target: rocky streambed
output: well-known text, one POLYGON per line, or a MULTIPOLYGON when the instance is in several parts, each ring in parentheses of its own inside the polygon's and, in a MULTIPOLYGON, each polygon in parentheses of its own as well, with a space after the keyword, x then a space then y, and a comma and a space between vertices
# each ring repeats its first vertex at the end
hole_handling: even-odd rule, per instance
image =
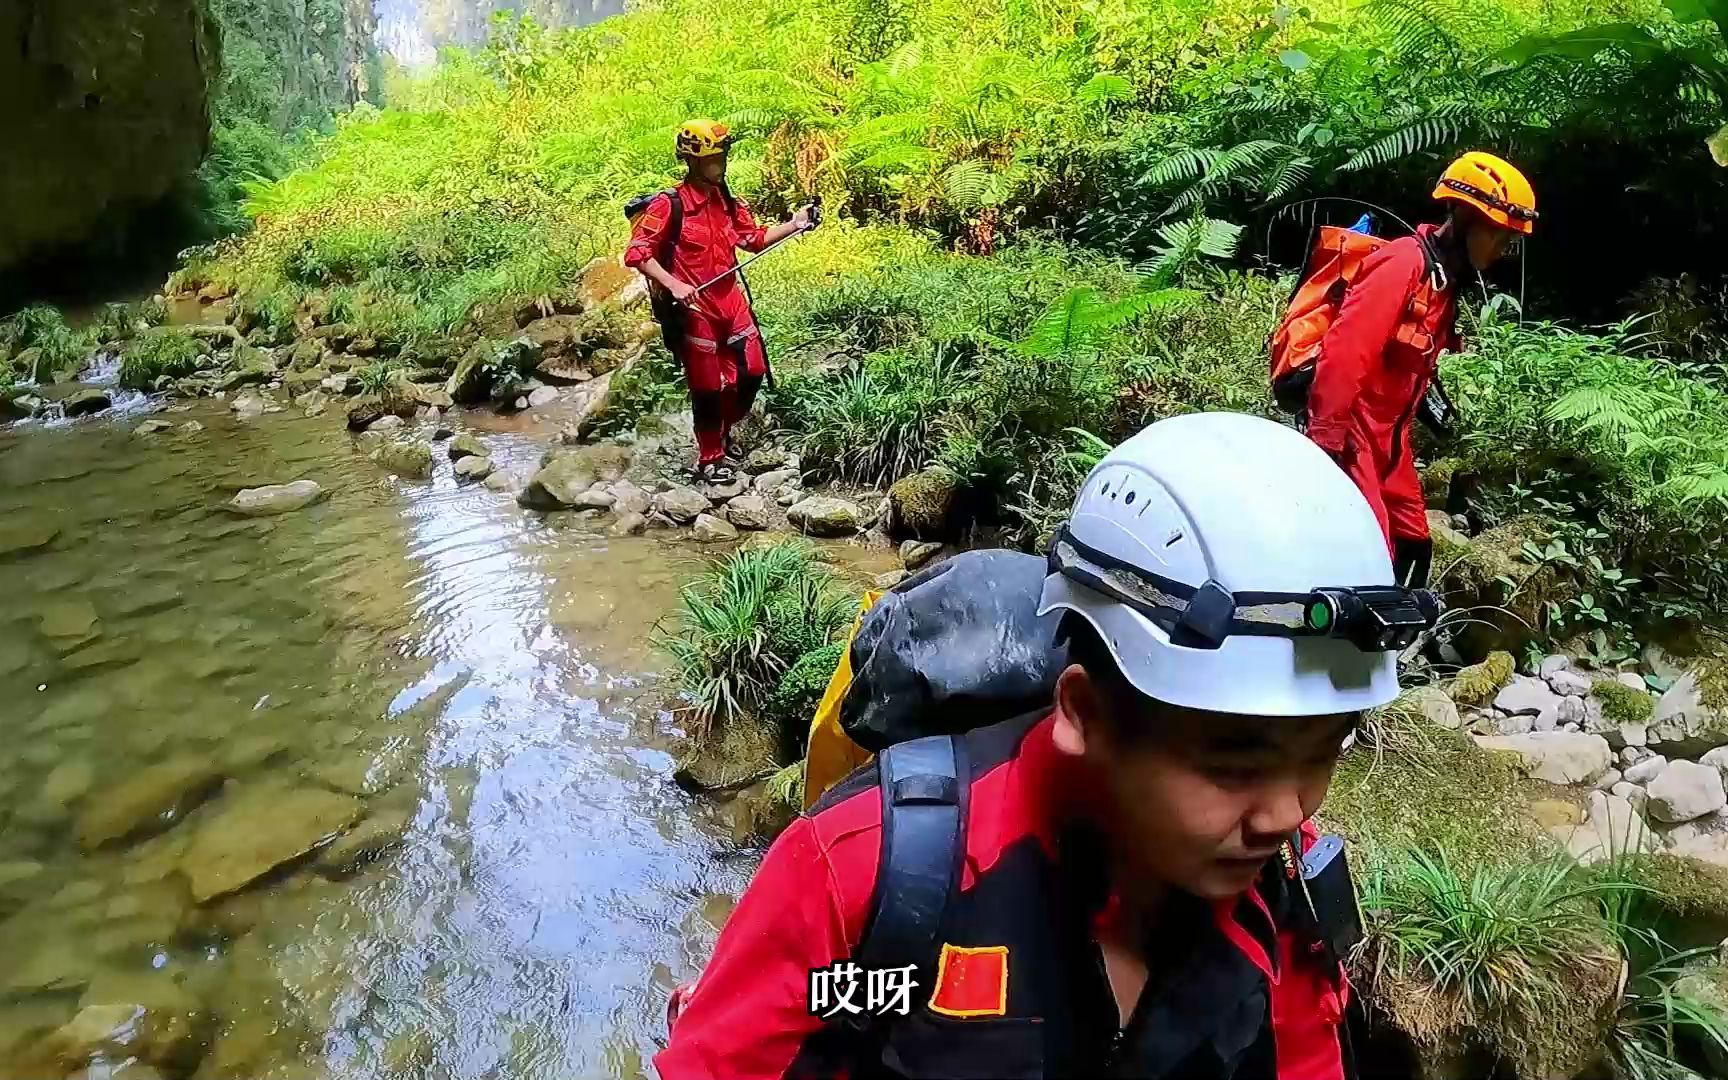
MULTIPOLYGON (((695 549, 654 536, 610 536, 617 519, 524 510, 515 497, 540 471, 549 438, 428 416, 377 436, 350 436, 338 415, 306 417, 264 383, 224 398, 0 431, 0 929, 0 1078, 221 1078, 642 1076, 660 1030, 665 988, 694 972, 751 864, 731 857, 730 823, 671 783, 673 736, 647 635, 697 561, 695 549), (426 446, 412 470, 368 459, 384 441, 426 446), (461 466, 478 458, 513 486, 501 493, 461 466)), ((653 446, 617 449, 651 465, 653 446)))

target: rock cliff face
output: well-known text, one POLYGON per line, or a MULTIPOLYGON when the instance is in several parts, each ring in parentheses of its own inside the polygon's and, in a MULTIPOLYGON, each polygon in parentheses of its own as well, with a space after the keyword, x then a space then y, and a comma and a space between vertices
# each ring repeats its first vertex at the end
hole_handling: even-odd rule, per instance
POLYGON ((6 166, 0 169, 0 274, 33 257, 78 245, 113 222, 160 201, 197 169, 210 140, 210 92, 220 65, 221 36, 205 0, 8 0, 0 5, 0 142, 5 149, 6 166))

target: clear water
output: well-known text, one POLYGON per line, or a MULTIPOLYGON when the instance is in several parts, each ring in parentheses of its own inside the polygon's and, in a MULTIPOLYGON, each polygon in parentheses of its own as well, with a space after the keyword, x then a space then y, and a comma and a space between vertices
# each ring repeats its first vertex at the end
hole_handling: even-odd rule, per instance
MULTIPOLYGON (((134 437, 138 415, 0 431, 0 935, 0 1079, 111 1075, 70 1061, 43 1064, 53 1033, 84 1008, 120 1002, 144 1005, 146 1025, 186 1025, 162 1076, 233 1080, 436 1077, 505 1080, 645 1075, 662 1029, 665 989, 694 971, 751 867, 714 811, 670 783, 672 718, 660 711, 650 633, 695 556, 657 539, 607 540, 576 520, 538 519, 484 486, 457 487, 442 453, 430 483, 385 477, 355 449, 334 415, 307 421, 291 410, 241 423, 218 402, 163 416, 206 425, 201 433, 134 437), (363 814, 359 828, 405 825, 401 846, 351 873, 314 851, 237 893, 200 903, 188 890, 223 852, 304 825, 306 800, 363 814), (328 489, 324 502, 273 518, 233 518, 219 507, 238 488, 309 477, 328 489), (168 795, 208 795, 175 820, 138 791, 169 772, 168 795), (138 835, 97 846, 86 841, 117 820, 139 826, 138 835)), ((542 444, 522 433, 482 433, 501 469, 531 471, 542 444)))

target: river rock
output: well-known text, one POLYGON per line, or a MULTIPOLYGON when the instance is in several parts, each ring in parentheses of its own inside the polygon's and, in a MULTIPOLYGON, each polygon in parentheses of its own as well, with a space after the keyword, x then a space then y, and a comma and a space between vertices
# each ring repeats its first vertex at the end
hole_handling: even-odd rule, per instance
POLYGON ((1477 745, 1489 751, 1509 751, 1518 754, 1526 772, 1535 778, 1559 785, 1591 783, 1612 765, 1612 750, 1601 736, 1581 733, 1552 732, 1502 736, 1474 736, 1477 745))
POLYGON ((37 621, 39 629, 44 636, 61 641, 79 642, 96 632, 98 616, 93 604, 81 598, 49 600, 38 609, 37 621))
POLYGON ((293 399, 295 406, 301 409, 304 417, 309 419, 322 415, 327 409, 329 400, 328 396, 323 390, 313 390, 299 395, 293 399))
POLYGON ((83 797, 93 786, 95 779, 94 765, 88 758, 80 757, 63 761, 52 769, 44 780, 40 793, 40 800, 45 806, 64 809, 83 797))
POLYGON ((254 392, 249 391, 236 396, 229 406, 230 410, 235 414, 236 418, 243 421, 255 419, 263 415, 266 410, 266 404, 260 395, 254 392))
POLYGON ((698 516, 707 512, 711 506, 710 500, 699 492, 690 488, 676 485, 654 496, 653 509, 663 514, 678 524, 692 524, 698 516))
POLYGON ((778 469, 773 471, 763 472, 752 481, 753 490, 762 494, 773 494, 778 492, 787 484, 795 483, 799 478, 798 471, 791 469, 778 469))
POLYGON ((315 481, 304 479, 285 484, 244 489, 225 505, 225 509, 247 516, 273 515, 300 509, 320 499, 324 494, 322 487, 315 481))
POLYGON ((1606 861, 1623 855, 1655 852, 1660 846, 1632 801, 1617 794, 1594 791, 1589 796, 1586 823, 1570 829, 1554 828, 1550 831, 1578 861, 1587 865, 1606 861))
POLYGON ((1535 722, 1537 718, 1526 713, 1500 715, 1490 722, 1491 731, 1499 735, 1523 735, 1535 731, 1535 722))
POLYGON ((60 526, 39 520, 16 520, 12 521, 0 521, 0 558, 36 551, 48 547, 60 534, 60 526))
POLYGON ((903 564, 908 571, 916 571, 934 559, 943 550, 941 542, 929 541, 907 540, 899 546, 899 553, 903 564))
POLYGON ((711 514, 704 513, 698 515, 694 523, 694 533, 696 540, 704 542, 714 542, 734 540, 738 537, 738 529, 728 522, 711 514))
POLYGON ((447 451, 449 458, 453 461, 458 461, 465 457, 473 456, 480 457, 488 456, 488 452, 485 446, 478 437, 470 433, 464 433, 454 437, 449 444, 447 451))
POLYGON ((1557 694, 1580 697, 1589 694, 1595 680, 1579 672, 1567 668, 1556 671, 1545 676, 1548 685, 1557 694))
POLYGON ((1558 709, 1558 697, 1547 683, 1539 679, 1517 675, 1494 697, 1493 705, 1511 715, 1526 715, 1535 716, 1550 708, 1558 709))
POLYGON ((528 393, 526 400, 527 408, 539 408, 552 403, 558 399, 560 393, 556 388, 548 386, 542 386, 528 393))
MULTIPOLYGON (((84 1006, 72 1020, 46 1037, 38 1053, 70 1069, 96 1062, 135 1060, 177 1068, 195 1064, 204 1017, 198 1012, 182 1013, 146 1008, 133 1002, 84 1006)), ((87 1073, 89 1079, 111 1076, 116 1080, 130 1080, 150 1067, 132 1065, 112 1071, 107 1067, 87 1073)))
POLYGON ((1633 784, 1644 785, 1655 779, 1669 764, 1668 760, 1660 755, 1652 755, 1626 767, 1623 779, 1633 784))
POLYGON ((789 508, 797 503, 802 497, 802 493, 795 489, 783 489, 781 493, 776 498, 777 505, 785 508, 789 508))
POLYGON ((1661 695, 1650 718, 1648 743, 1654 749, 1672 756, 1697 757, 1719 746, 1728 745, 1728 719, 1708 701, 1700 686, 1698 671, 1689 671, 1661 695))
POLYGON ((1551 654, 1543 658, 1538 665, 1538 676, 1546 680, 1554 673, 1571 668, 1573 662, 1569 656, 1562 654, 1551 654))
POLYGON ((154 831, 171 826, 220 786, 223 776, 220 766, 202 754, 188 753, 143 768, 91 798, 77 821, 78 842, 88 851, 135 834, 154 831))
POLYGON ((857 505, 844 499, 828 496, 810 496, 796 503, 787 512, 788 519, 793 526, 808 534, 821 537, 851 536, 858 531, 864 514, 857 505))
POLYGON ((518 502, 526 508, 546 511, 570 508, 579 494, 589 489, 599 478, 594 465, 583 455, 571 453, 554 456, 536 473, 519 497, 518 502))
POLYGON ((369 815, 352 829, 335 840, 319 854, 317 861, 319 868, 338 874, 351 873, 362 865, 394 850, 400 846, 414 818, 414 811, 410 808, 389 808, 369 815))
POLYGON ((515 482, 507 472, 494 470, 483 481, 484 486, 491 490, 507 494, 513 493, 515 489, 515 482))
POLYGON ((239 889, 277 867, 305 855, 352 824, 365 809, 359 799, 317 788, 290 788, 261 784, 228 797, 202 823, 182 859, 181 869, 191 883, 193 898, 200 903, 239 889))
POLYGON ((358 383, 351 375, 344 373, 334 373, 322 379, 319 384, 320 389, 331 395, 344 396, 358 388, 358 383))
POLYGON ((455 461, 453 468, 458 483, 484 481, 493 471, 493 463, 491 457, 481 456, 468 456, 455 461))
POLYGON ((391 414, 387 414, 371 422, 366 428, 367 432, 385 434, 402 429, 406 426, 406 421, 401 417, 391 414))
POLYGON ((112 402, 108 392, 99 389, 89 388, 74 393, 63 400, 62 405, 64 413, 67 417, 75 417, 92 414, 103 411, 111 407, 112 402))
POLYGON ((772 506, 767 499, 760 495, 738 495, 726 505, 725 514, 728 521, 739 529, 752 530, 765 530, 772 524, 774 511, 772 506))
POLYGON ((950 470, 938 467, 932 467, 902 478, 891 487, 888 494, 889 510, 888 532, 897 537, 905 536, 927 540, 950 540, 958 525, 957 503, 961 487, 960 478, 950 470))
POLYGON ((170 421, 158 418, 145 419, 134 429, 133 434, 141 437, 164 433, 172 430, 174 426, 170 421))
POLYGON ((647 516, 639 512, 630 512, 619 515, 609 528, 609 535, 616 537, 623 537, 640 535, 647 529, 647 516))
POLYGON ((1562 697, 1557 707, 1558 719, 1561 724, 1581 724, 1587 719, 1587 709, 1584 699, 1575 697, 1562 697))
POLYGON ((901 569, 895 569, 876 575, 873 581, 875 588, 882 590, 890 589, 904 581, 909 575, 908 571, 901 569))
POLYGON ((616 501, 616 496, 609 490, 603 487, 595 486, 586 491, 577 494, 572 503, 573 507, 580 509, 590 509, 609 510, 614 508, 616 501))
POLYGON ((710 482, 702 484, 699 491, 713 503, 722 503, 739 495, 749 489, 750 479, 746 474, 738 473, 729 480, 722 482, 710 482))
POLYGON ((194 436, 203 432, 206 428, 202 423, 195 420, 190 420, 181 424, 177 429, 177 433, 184 437, 194 436))
POLYGON ((1728 804, 1728 794, 1725 790, 1721 773, 1714 767, 1684 760, 1671 762, 1646 786, 1649 797, 1648 812, 1657 820, 1672 823, 1688 822, 1721 809, 1728 804))
POLYGON ((369 459, 391 472, 404 477, 414 479, 429 478, 432 474, 432 448, 429 442, 414 440, 384 440, 368 455, 369 459))
POLYGON ((646 514, 652 507, 652 498, 648 493, 631 481, 621 479, 612 483, 608 489, 614 497, 613 510, 620 515, 633 514, 646 514))
POLYGON ((1615 675, 1616 681, 1631 690, 1647 693, 1649 689, 1642 677, 1632 672, 1620 672, 1615 675))
POLYGON ((787 460, 787 452, 779 447, 768 446, 758 448, 750 452, 747 459, 747 465, 753 471, 759 472, 778 469, 785 465, 787 460))

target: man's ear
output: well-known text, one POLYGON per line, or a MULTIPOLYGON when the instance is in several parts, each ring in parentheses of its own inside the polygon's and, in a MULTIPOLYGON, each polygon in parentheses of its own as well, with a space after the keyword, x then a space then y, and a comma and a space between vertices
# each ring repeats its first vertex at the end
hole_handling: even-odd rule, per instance
POLYGON ((1104 701, 1098 687, 1081 665, 1071 664, 1059 675, 1054 694, 1056 710, 1053 738, 1056 748, 1063 753, 1076 757, 1084 756, 1088 735, 1096 738, 1101 726, 1104 701))

